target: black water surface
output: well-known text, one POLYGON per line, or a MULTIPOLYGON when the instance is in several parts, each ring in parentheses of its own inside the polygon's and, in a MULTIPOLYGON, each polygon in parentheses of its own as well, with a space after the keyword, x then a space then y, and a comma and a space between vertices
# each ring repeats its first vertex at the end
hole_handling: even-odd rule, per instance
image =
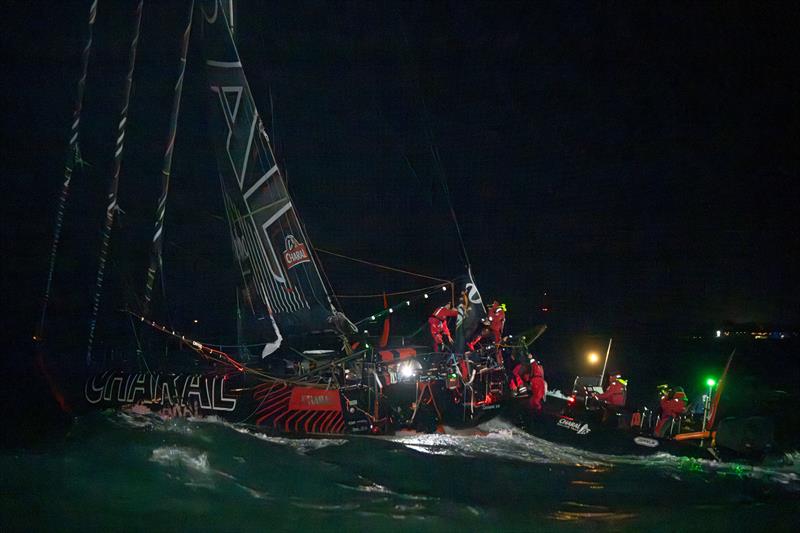
POLYGON ((793 530, 800 493, 800 456, 795 454, 774 465, 757 467, 682 459, 663 454, 647 458, 605 456, 556 445, 516 430, 502 420, 491 421, 476 435, 416 435, 387 438, 291 439, 272 437, 216 421, 164 420, 118 413, 99 413, 77 419, 64 440, 31 450, 5 451, 0 457, 0 524, 3 530, 301 530, 417 531, 632 530, 793 530))

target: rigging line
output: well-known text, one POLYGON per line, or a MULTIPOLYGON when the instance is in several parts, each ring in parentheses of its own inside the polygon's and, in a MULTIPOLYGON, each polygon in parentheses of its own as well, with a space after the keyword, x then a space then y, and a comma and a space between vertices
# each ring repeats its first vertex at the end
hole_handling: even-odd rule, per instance
POLYGON ((401 291, 381 293, 377 294, 351 295, 334 295, 340 298, 379 298, 385 296, 393 296, 417 293, 439 288, 446 285, 441 283, 439 284, 417 289, 401 291))
MULTIPOLYGON (((410 307, 413 303, 415 304, 426 297, 427 293, 424 296, 402 302, 388 308, 385 308, 378 312, 372 314, 354 323, 356 326, 368 321, 374 321, 394 312, 394 310, 399 310, 403 305, 410 307)), ((445 288, 449 285, 451 288, 451 294, 453 290, 452 283, 448 282, 438 286, 445 288)))
POLYGON ((64 171, 64 180, 58 204, 49 261, 47 281, 42 301, 42 307, 39 325, 34 340, 39 340, 43 337, 48 305, 51 293, 57 255, 66 207, 69 195, 72 175, 76 163, 82 166, 83 162, 80 156, 79 141, 79 127, 83 102, 88 69, 88 65, 93 39, 93 30, 96 17, 98 0, 94 0, 89 7, 88 28, 86 40, 81 55, 81 74, 77 82, 76 95, 69 136, 68 147, 64 171))
POLYGON ((170 117, 166 148, 164 154, 161 174, 162 178, 161 193, 158 200, 156 218, 150 261, 146 276, 142 310, 144 315, 148 316, 153 287, 158 270, 161 265, 161 257, 163 250, 163 234, 167 197, 169 189, 171 169, 184 79, 194 8, 194 0, 191 1, 187 24, 183 33, 180 48, 180 64, 178 77, 174 87, 173 102, 170 117))
POLYGON ((326 250, 320 248, 316 248, 317 251, 330 255, 341 258, 379 268, 418 277, 449 284, 449 280, 444 279, 413 272, 372 262, 347 256, 326 250))
POLYGON ((114 169, 108 192, 105 222, 102 232, 98 269, 95 286, 95 292, 90 320, 86 356, 87 367, 91 362, 92 350, 101 295, 112 229, 116 212, 119 208, 117 204, 117 197, 127 119, 130 96, 133 83, 133 76, 139 39, 143 5, 143 0, 139 0, 135 13, 135 20, 134 31, 129 50, 129 65, 125 80, 123 103, 117 128, 117 134, 114 157, 114 169))
MULTIPOLYGON (((345 311, 336 294, 333 293, 333 286, 318 253, 318 248, 311 243, 308 237, 308 232, 304 223, 297 215, 297 220, 304 237, 306 245, 313 257, 315 266, 318 265, 318 273, 322 282, 323 288, 327 294, 330 294, 335 302, 338 310, 345 311)), ((329 299, 329 303, 332 304, 329 299)))
POLYGON ((307 247, 311 252, 314 257, 315 261, 319 266, 319 270, 323 277, 325 282, 330 289, 330 293, 334 300, 338 309, 344 312, 344 308, 339 300, 339 296, 332 292, 333 285, 331 284, 330 279, 319 255, 316 248, 307 241, 307 247))
POLYGON ((133 331, 137 346, 137 354, 141 359, 148 373, 152 372, 151 371, 148 364, 145 356, 144 356, 140 341, 133 319, 133 317, 129 315, 130 323, 133 331))
POLYGON ((431 149, 438 171, 439 177, 449 209, 451 216, 453 220, 464 261, 467 269, 470 270, 471 266, 464 241, 460 225, 453 206, 445 172, 438 150, 431 139, 431 149))
MULTIPOLYGON (((434 142, 432 130, 430 124, 431 122, 425 97, 420 81, 419 71, 415 69, 415 80, 420 98, 422 110, 422 117, 424 129, 435 165, 440 183, 444 192, 451 216, 455 225, 456 231, 466 268, 469 270, 471 265, 463 238, 461 229, 452 202, 446 176, 442 162, 434 142)), ((403 21, 402 12, 398 11, 399 25, 405 46, 405 50, 409 50, 410 46, 403 21)))

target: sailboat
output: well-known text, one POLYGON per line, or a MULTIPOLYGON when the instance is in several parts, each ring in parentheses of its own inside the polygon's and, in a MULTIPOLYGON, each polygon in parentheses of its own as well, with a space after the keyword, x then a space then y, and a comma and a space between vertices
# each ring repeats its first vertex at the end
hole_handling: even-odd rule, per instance
MULTIPOLYGON (((435 431, 443 426, 473 426, 498 413, 507 395, 506 374, 493 349, 466 351, 467 341, 487 313, 469 267, 460 279, 439 284, 416 299, 427 302, 434 290, 454 301, 460 293, 460 314, 452 351, 438 353, 427 346, 393 346, 371 340, 334 304, 315 249, 302 222, 256 106, 233 38, 231 4, 217 0, 206 0, 193 7, 183 36, 181 69, 175 93, 149 265, 142 297, 121 307, 137 333, 161 339, 162 347, 157 357, 139 345, 126 360, 105 363, 96 350, 97 320, 110 238, 117 209, 117 188, 142 3, 137 7, 135 35, 131 45, 129 73, 115 152, 115 172, 111 181, 85 360, 61 357, 84 368, 83 379, 66 382, 67 373, 48 363, 47 353, 55 349, 47 343, 47 312, 66 196, 62 192, 40 325, 36 334, 43 369, 54 393, 65 409, 78 413, 93 409, 119 408, 167 417, 215 417, 267 431, 293 435, 385 434, 408 428, 420 431, 435 431), (222 200, 238 283, 240 344, 230 347, 210 344, 187 335, 153 316, 153 287, 161 269, 171 162, 189 37, 193 25, 200 24, 209 108, 209 128, 214 146, 222 200)), ((79 117, 73 122, 65 191, 76 161, 79 117)), ((375 323, 395 311, 389 306, 369 318, 375 323)), ((82 84, 85 77, 91 33, 84 54, 82 84)), ((90 6, 90 31, 94 23, 97 1, 90 6)), ((81 108, 83 89, 80 84, 77 111, 81 108)), ((395 307, 411 306, 408 299, 395 307)), ((187 324, 189 316, 174 321, 187 324)))

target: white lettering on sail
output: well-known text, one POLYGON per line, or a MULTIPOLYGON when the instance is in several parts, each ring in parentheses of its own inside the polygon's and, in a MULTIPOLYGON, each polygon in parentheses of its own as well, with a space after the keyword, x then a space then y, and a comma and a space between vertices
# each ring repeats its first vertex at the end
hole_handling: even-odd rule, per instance
POLYGON ((476 285, 473 283, 467 283, 465 287, 470 302, 474 304, 478 304, 482 303, 481 297, 476 285))
MULTIPOLYGON (((243 113, 239 116, 241 109, 252 109, 248 106, 240 106, 245 89, 243 86, 210 86, 211 91, 217 94, 222 112, 228 129, 226 144, 226 149, 234 174, 241 190, 244 183, 254 135, 258 121, 258 116, 254 109, 248 118, 248 113, 243 113), (234 136, 234 129, 245 130, 234 136)), ((218 66, 207 61, 208 66, 218 66)))

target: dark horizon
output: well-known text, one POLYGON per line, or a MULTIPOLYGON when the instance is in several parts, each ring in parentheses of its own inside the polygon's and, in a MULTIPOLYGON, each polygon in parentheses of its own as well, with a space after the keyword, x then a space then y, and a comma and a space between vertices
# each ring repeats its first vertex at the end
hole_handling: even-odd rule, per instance
MULTIPOLYGON (((521 331, 544 321, 564 331, 593 332, 627 328, 718 329, 725 321, 796 326, 800 323, 797 211, 800 129, 798 112, 797 5, 720 3, 605 6, 473 3, 384 5, 309 2, 290 6, 239 2, 238 47, 262 116, 314 245, 429 275, 453 278, 464 270, 440 181, 446 178, 479 288, 487 301, 497 298, 509 304, 509 329, 521 331), (439 150, 443 173, 438 170, 431 150, 439 150)), ((6 336, 23 337, 33 328, 44 283, 85 20, 84 3, 49 3, 46 17, 36 5, 16 3, 2 35, 5 97, 3 148, 6 177, 3 237, 3 286, 6 336)), ((124 226, 112 238, 145 252, 153 216, 181 27, 188 2, 146 4, 120 192, 124 226)), ((85 104, 82 150, 92 166, 77 176, 68 229, 77 233, 64 244, 60 281, 78 289, 90 286, 103 207, 92 207, 106 186, 133 3, 100 4, 85 104), (84 271, 74 263, 91 256, 84 271)), ((202 259, 165 261, 172 286, 182 282, 173 265, 193 264, 210 284, 221 270, 220 253, 200 241, 226 237, 214 188, 216 168, 205 132, 201 66, 196 52, 190 58, 174 163, 174 183, 166 230, 172 242, 168 255, 198 244, 202 259), (182 213, 198 205, 199 221, 182 213)), ((322 256, 337 291, 345 294, 420 287, 417 281, 362 272, 346 263, 322 256)), ((381 302, 360 305, 347 302, 344 309, 359 318, 381 302)), ((200 308, 205 297, 187 295, 181 309, 200 308)), ((132 273, 136 285, 143 279, 144 268, 132 273)))

